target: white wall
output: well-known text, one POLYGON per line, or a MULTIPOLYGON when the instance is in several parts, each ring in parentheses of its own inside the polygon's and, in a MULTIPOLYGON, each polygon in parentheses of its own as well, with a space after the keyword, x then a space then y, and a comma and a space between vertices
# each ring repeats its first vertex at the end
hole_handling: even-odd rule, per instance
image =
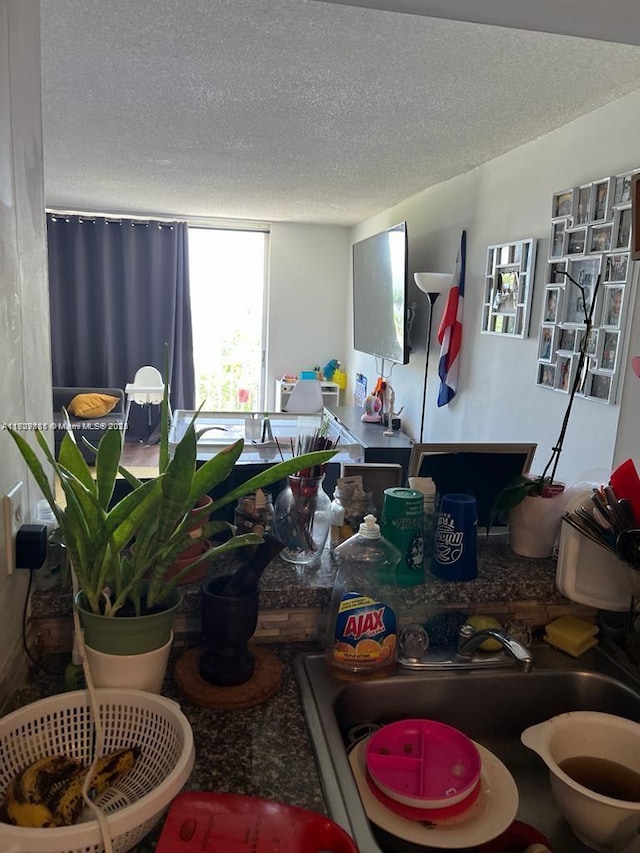
MULTIPOLYGON (((447 407, 436 407, 438 347, 435 334, 446 301, 441 296, 435 307, 429 367, 427 411, 424 432, 424 441, 535 441, 539 445, 532 470, 542 470, 556 440, 568 397, 536 387, 537 330, 540 323, 549 242, 551 197, 557 190, 640 167, 640 91, 610 104, 473 171, 425 191, 356 226, 351 233, 354 242, 405 219, 408 223, 410 279, 419 311, 413 337, 416 348, 407 366, 395 366, 390 381, 396 392, 396 410, 404 404, 403 429, 416 438, 420 433, 420 408, 424 373, 427 301, 412 283, 414 271, 453 271, 462 229, 467 229, 467 265, 463 345, 458 394, 447 407), (529 237, 538 238, 530 336, 524 340, 480 334, 482 292, 487 246, 529 237)), ((633 455, 640 464, 640 442, 637 425, 640 412, 640 380, 628 378, 623 387, 621 407, 576 398, 557 475, 568 482, 577 482, 586 473, 595 480, 607 478, 613 462, 633 455), (621 434, 616 444, 619 418, 621 434)), ((346 362, 350 386, 356 370, 368 376, 370 387, 376 378, 374 359, 351 350, 346 362)), ((636 351, 640 333, 637 320, 634 327, 636 351)))
POLYGON ((317 364, 322 367, 334 357, 344 363, 346 357, 345 340, 350 341, 346 328, 345 296, 350 286, 350 231, 347 227, 281 223, 275 223, 271 226, 267 349, 268 353, 267 376, 267 408, 273 409, 275 380, 286 374, 297 374, 300 370, 311 369, 317 364))
MULTIPOLYGON (((626 359, 626 372, 622 386, 620 412, 614 456, 614 466, 630 457, 634 459, 636 467, 640 473, 640 379, 636 376, 631 368, 630 362, 633 356, 640 356, 640 288, 638 283, 636 293, 636 305, 632 320, 629 338, 629 347, 626 359)), ((640 267, 640 262, 636 262, 636 266, 640 267)))
MULTIPOLYGON (((48 293, 46 273, 45 229, 40 92, 40 50, 39 3, 34 0, 0 0, 0 364, 0 423, 51 420, 51 378, 48 293)), ((14 677, 20 664, 22 611, 27 587, 28 573, 24 571, 7 576, 4 559, 0 562, 0 686, 11 673, 14 677)), ((26 514, 31 501, 25 467, 9 435, 0 430, 0 493, 4 494, 19 480, 24 481, 23 509, 26 514)), ((0 532, 0 547, 4 546, 3 532, 0 532)))

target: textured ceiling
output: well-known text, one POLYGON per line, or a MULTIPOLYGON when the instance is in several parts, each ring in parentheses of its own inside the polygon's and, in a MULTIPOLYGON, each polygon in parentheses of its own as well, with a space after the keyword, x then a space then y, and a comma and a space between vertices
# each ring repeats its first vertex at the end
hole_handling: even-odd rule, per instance
POLYGON ((464 172, 640 87, 640 47, 306 0, 42 0, 42 70, 46 200, 49 207, 87 211, 354 224, 427 187, 464 172))
POLYGON ((600 40, 640 45, 640 5, 637 0, 580 0, 480 0, 386 0, 318 0, 327 2, 450 19, 596 39, 600 40))

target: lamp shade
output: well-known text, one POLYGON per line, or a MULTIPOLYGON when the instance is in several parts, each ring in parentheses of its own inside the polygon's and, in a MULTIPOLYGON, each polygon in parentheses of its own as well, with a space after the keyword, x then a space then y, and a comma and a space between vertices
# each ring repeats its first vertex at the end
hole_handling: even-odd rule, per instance
POLYGON ((422 292, 426 294, 431 293, 440 293, 450 286, 452 281, 452 273, 447 273, 415 272, 414 277, 415 283, 422 292))

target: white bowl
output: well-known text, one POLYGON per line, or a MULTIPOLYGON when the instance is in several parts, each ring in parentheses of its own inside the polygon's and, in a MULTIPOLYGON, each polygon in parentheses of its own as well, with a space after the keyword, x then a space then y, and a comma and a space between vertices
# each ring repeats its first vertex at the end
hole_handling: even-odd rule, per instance
POLYGON ((85 645, 85 654, 95 688, 112 688, 135 689, 157 694, 161 692, 173 638, 172 631, 169 640, 162 647, 145 653, 130 655, 114 655, 98 651, 85 645))
POLYGON ((623 848, 640 831, 640 802, 617 799, 597 793, 574 779, 561 769, 562 762, 571 757, 587 757, 614 762, 640 774, 640 724, 619 716, 598 712, 585 711, 561 714, 525 730, 521 736, 522 742, 540 755, 550 769, 550 783, 557 805, 579 840, 601 853, 623 848))

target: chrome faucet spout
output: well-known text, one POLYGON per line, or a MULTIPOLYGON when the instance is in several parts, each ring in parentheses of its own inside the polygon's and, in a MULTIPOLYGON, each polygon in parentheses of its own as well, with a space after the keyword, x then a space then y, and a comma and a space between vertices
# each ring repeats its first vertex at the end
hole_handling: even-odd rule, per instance
POLYGON ((493 639, 499 642, 509 655, 514 658, 516 665, 522 672, 527 673, 533 669, 533 656, 528 648, 505 632, 494 628, 475 630, 472 625, 466 624, 459 631, 457 654, 463 660, 470 660, 474 654, 487 639, 493 639))

